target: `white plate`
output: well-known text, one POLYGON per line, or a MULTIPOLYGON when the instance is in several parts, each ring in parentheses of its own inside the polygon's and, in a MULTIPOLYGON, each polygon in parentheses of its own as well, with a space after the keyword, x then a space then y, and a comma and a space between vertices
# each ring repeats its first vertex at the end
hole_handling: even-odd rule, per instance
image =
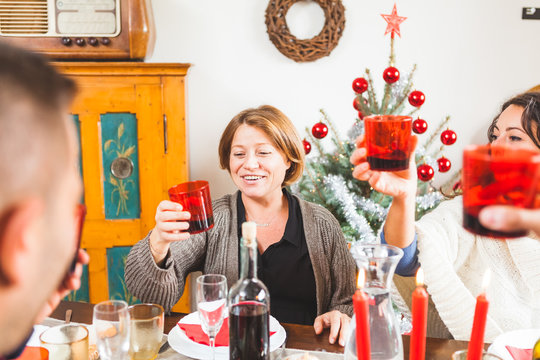
POLYGON ((514 360, 513 358, 506 348, 507 345, 523 349, 532 349, 538 339, 540 339, 540 329, 527 329, 525 330, 518 330, 504 333, 496 337, 492 344, 489 346, 488 352, 492 353, 499 356, 505 360, 514 360))
MULTIPOLYGON (((179 326, 175 325, 168 335, 168 341, 171 347, 180 354, 197 359, 206 359, 210 358, 211 350, 209 346, 197 343, 187 337, 187 335, 181 330, 179 326)), ((286 332, 285 330, 274 317, 270 316, 270 331, 276 331, 273 335, 270 336, 270 351, 273 351, 277 349, 285 342, 286 336, 286 332)), ((221 346, 215 348, 215 356, 216 360, 229 360, 229 347, 221 346)), ((200 324, 200 320, 197 311, 189 314, 180 320, 180 323, 185 324, 200 324)))

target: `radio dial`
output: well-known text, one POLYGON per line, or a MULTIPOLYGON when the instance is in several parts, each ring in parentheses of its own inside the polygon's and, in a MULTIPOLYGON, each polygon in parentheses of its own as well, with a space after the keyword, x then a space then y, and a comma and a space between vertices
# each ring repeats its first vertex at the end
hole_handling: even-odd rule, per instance
POLYGON ((94 37, 90 37, 89 39, 88 37, 88 41, 89 45, 94 46, 94 47, 99 45, 98 39, 94 37))
POLYGON ((105 37, 101 39, 101 43, 106 46, 110 44, 111 42, 111 40, 109 38, 105 37))
POLYGON ((85 41, 83 38, 76 38, 75 41, 76 45, 81 46, 81 47, 85 45, 86 42, 85 41))
POLYGON ((65 46, 71 46, 72 44, 72 40, 70 38, 66 37, 62 37, 61 40, 62 44, 65 46))

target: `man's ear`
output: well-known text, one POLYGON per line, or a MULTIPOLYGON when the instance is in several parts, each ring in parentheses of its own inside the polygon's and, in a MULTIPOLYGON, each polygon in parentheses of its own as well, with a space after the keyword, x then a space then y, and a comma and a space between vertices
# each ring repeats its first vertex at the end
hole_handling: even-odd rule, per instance
POLYGON ((9 286, 20 283, 23 280, 26 273, 25 269, 31 265, 34 260, 31 255, 32 247, 37 245, 37 241, 41 241, 41 235, 36 226, 40 219, 44 210, 44 205, 42 200, 36 198, 26 200, 15 205, 4 213, 0 218, 0 279, 4 284, 9 286))

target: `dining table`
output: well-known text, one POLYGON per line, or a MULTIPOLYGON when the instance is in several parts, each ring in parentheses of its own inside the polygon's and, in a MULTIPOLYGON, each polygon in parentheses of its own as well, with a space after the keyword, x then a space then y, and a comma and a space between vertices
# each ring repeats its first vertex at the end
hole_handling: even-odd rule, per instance
MULTIPOLYGON (((328 340, 329 334, 329 330, 325 329, 322 334, 316 335, 312 326, 282 323, 282 325, 286 332, 286 338, 285 349, 297 349, 305 351, 320 352, 331 354, 343 354, 344 348, 337 344, 330 344, 328 340)), ((426 354, 425 358, 431 360, 450 360, 453 352, 467 348, 468 342, 454 340, 434 338, 426 338, 426 354)), ((63 320, 67 310, 72 309, 72 314, 71 321, 87 324, 92 324, 93 304, 78 302, 62 301, 50 316, 51 318, 63 320)), ((187 314, 177 313, 172 313, 165 315, 164 332, 166 335, 177 324, 179 320, 187 314)), ((403 335, 404 360, 407 360, 409 351, 409 335, 403 335)), ((336 360, 343 356, 335 356, 336 360)))

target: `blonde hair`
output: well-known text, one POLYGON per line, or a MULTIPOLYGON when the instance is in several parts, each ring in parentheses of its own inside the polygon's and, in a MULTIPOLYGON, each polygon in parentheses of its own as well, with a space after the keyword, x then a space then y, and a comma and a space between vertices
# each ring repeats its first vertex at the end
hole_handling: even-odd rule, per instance
POLYGON ((218 150, 221 168, 230 172, 230 167, 229 163, 232 143, 235 133, 240 126, 245 124, 261 130, 269 137, 275 147, 282 152, 290 163, 290 167, 286 172, 282 186, 287 186, 292 184, 300 178, 304 169, 304 159, 305 153, 299 136, 294 126, 287 116, 275 107, 268 105, 264 105, 257 108, 252 108, 242 111, 231 120, 225 129, 221 137, 218 150))

